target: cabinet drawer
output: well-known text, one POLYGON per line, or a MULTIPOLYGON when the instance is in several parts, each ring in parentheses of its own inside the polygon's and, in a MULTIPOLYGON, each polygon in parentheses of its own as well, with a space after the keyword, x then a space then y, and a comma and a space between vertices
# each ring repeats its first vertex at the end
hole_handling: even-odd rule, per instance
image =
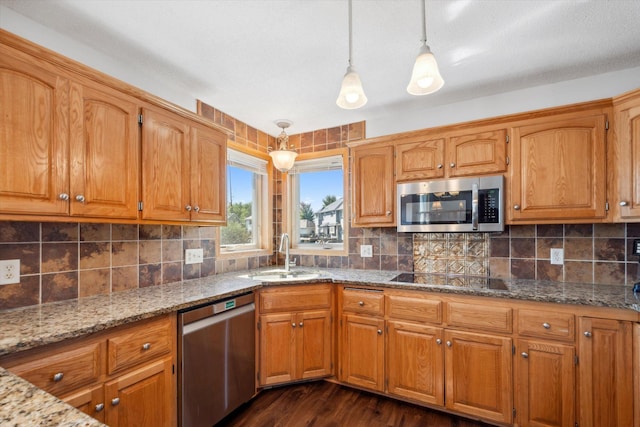
POLYGON ((413 297, 397 295, 387 295, 386 300, 386 314, 391 318, 433 323, 438 324, 442 323, 442 301, 436 300, 413 297))
POLYGON ((100 380, 101 372, 101 349, 102 343, 98 342, 74 349, 61 352, 9 368, 8 370, 30 382, 40 388, 54 395, 59 397, 81 387, 100 380))
POLYGON ((497 307, 474 304, 452 302, 447 303, 447 324, 450 326, 462 327, 470 329, 475 329, 483 331, 490 331, 504 333, 511 333, 513 328, 512 323, 512 309, 508 307, 497 307))
POLYGON ((342 296, 342 307, 343 311, 381 316, 384 316, 384 294, 382 291, 372 290, 348 289, 344 289, 342 296))
POLYGON ((575 336, 575 315, 568 313, 562 313, 545 311, 529 310, 518 310, 517 331, 519 335, 526 336, 573 341, 575 336))
POLYGON ((128 331, 124 331, 114 338, 109 338, 107 342, 108 360, 108 375, 123 370, 165 354, 170 353, 172 349, 172 336, 176 333, 171 327, 171 322, 167 318, 134 327, 128 331))
POLYGON ((327 309, 331 308, 331 294, 332 289, 331 285, 304 285, 288 289, 284 288, 270 289, 260 292, 258 297, 260 313, 301 311, 311 309, 327 309))

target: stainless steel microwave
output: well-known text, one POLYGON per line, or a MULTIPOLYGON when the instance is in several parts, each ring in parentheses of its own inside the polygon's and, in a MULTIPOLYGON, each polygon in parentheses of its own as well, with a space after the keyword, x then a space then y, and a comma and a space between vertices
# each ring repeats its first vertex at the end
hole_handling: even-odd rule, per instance
POLYGON ((417 182, 399 183, 397 189, 398 232, 492 232, 504 230, 504 179, 502 175, 473 178, 457 178, 417 182))

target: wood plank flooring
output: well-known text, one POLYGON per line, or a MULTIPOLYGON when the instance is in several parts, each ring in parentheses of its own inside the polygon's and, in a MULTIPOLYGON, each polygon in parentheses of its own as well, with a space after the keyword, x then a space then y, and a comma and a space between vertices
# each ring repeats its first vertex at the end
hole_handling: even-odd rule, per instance
POLYGON ((450 415, 411 404, 353 389, 325 381, 317 381, 262 391, 258 396, 222 421, 216 426, 235 427, 299 427, 303 426, 324 427, 483 427, 490 425, 450 415))

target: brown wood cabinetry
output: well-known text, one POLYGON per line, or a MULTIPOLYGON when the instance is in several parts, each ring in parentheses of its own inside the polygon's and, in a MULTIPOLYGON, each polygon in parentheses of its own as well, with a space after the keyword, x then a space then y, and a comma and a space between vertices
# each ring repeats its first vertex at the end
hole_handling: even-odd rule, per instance
POLYGON ((513 223, 524 222, 549 222, 567 220, 586 220, 598 223, 606 218, 606 132, 607 116, 605 108, 562 115, 555 117, 544 117, 528 120, 512 128, 513 140, 512 145, 511 192, 506 210, 508 216, 513 223))
POLYGON ((374 390, 384 391, 384 366, 385 356, 384 335, 384 319, 371 316, 350 314, 342 316, 342 328, 340 359, 340 379, 347 383, 374 390))
POLYGON ((354 213, 352 222, 352 226, 396 226, 395 205, 394 154, 394 147, 387 144, 373 146, 369 145, 355 147, 352 149, 353 173, 351 186, 354 213))
POLYGON ((56 344, 5 357, 0 362, 2 366, 91 416, 111 426, 173 426, 176 422, 176 382, 174 373, 176 326, 174 314, 140 322, 73 342, 56 344))
POLYGON ((640 221, 640 89, 630 93, 614 99, 614 115, 615 137, 613 145, 612 165, 614 186, 617 190, 610 193, 612 208, 615 214, 615 219, 622 221, 640 221))
POLYGON ((411 181, 415 180, 444 178, 445 174, 444 158, 445 144, 445 138, 439 138, 429 139, 425 138, 424 140, 413 141, 409 142, 399 142, 396 146, 396 157, 395 161, 396 181, 411 181))
POLYGON ((259 348, 258 384, 262 386, 304 379, 327 377, 333 373, 332 356, 333 352, 332 317, 332 285, 306 285, 262 290, 258 294, 259 348))

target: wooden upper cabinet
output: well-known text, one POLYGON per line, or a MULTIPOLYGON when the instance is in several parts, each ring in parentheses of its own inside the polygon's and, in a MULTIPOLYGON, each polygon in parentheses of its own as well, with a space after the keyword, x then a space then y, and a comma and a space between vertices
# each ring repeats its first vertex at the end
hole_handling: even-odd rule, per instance
POLYGON ((219 131, 201 126, 193 126, 191 130, 191 191, 193 207, 192 220, 225 223, 226 219, 226 135, 219 131))
POLYGON ((139 106, 133 99, 114 91, 109 91, 73 82, 71 86, 70 103, 70 209, 72 215, 136 219, 138 215, 139 147, 139 133, 138 122, 139 106))
POLYGON ((511 183, 511 195, 506 210, 513 222, 526 221, 542 221, 585 220, 598 222, 606 217, 606 114, 602 112, 581 112, 566 115, 563 119, 556 120, 546 117, 531 120, 527 123, 513 128, 511 183))
POLYGON ((444 156, 445 138, 434 139, 415 142, 399 143, 396 147, 396 181, 408 181, 424 179, 444 178, 445 173, 444 162, 444 156))
POLYGON ((19 60, 13 50, 0 45, 0 130, 0 214, 67 215, 69 211, 69 202, 64 200, 69 190, 68 158, 69 148, 68 132, 69 126, 69 81, 35 60, 19 60))
POLYGON ((352 148, 353 163, 352 192, 353 196, 354 216, 351 225, 358 226, 392 226, 396 225, 395 213, 394 147, 392 145, 372 146, 364 145, 352 148))
POLYGON ((635 221, 640 220, 640 90, 619 98, 620 101, 614 99, 615 140, 613 146, 614 151, 612 165, 616 183, 619 190, 611 192, 611 202, 615 213, 615 217, 621 221, 635 221))
POLYGON ((191 176, 189 142, 189 128, 183 120, 170 113, 144 108, 143 113, 142 142, 142 196, 143 202, 142 219, 189 221, 192 208, 190 204, 190 186, 191 176))
POLYGON ((446 157, 448 169, 448 176, 453 177, 499 173, 505 172, 507 168, 506 156, 507 138, 507 133, 506 129, 499 129, 482 132, 455 136, 451 136, 447 144, 447 153, 446 157))

